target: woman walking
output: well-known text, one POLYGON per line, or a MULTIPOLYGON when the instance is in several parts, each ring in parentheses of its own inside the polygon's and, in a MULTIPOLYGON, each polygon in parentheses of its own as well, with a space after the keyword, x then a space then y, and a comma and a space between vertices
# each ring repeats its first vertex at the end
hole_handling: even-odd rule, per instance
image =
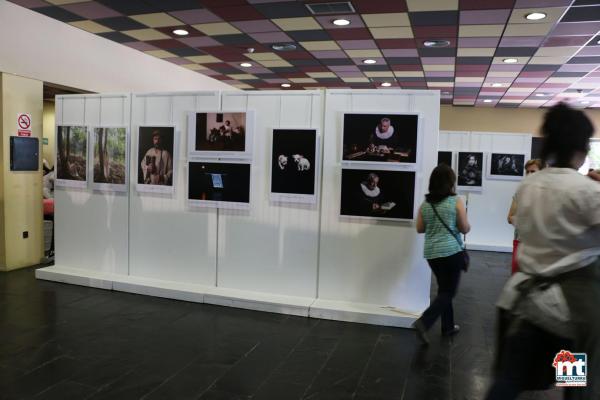
POLYGON ((421 342, 425 344, 429 343, 427 332, 440 316, 442 335, 449 336, 458 333, 460 327, 454 323, 454 318, 452 302, 458 288, 461 271, 466 268, 463 250, 463 243, 460 237, 460 233, 467 234, 470 229, 464 204, 456 195, 455 191, 456 175, 450 167, 444 164, 439 164, 432 172, 429 183, 429 192, 419 210, 416 227, 418 233, 425 233, 424 255, 436 278, 438 285, 438 294, 429 307, 413 325, 421 342))

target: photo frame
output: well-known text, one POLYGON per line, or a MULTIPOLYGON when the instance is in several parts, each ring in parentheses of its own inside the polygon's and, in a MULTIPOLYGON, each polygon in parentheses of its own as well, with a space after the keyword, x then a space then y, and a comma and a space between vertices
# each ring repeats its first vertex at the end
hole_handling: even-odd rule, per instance
POLYGON ((416 170, 421 158, 421 136, 422 119, 420 113, 399 113, 393 112, 383 113, 362 112, 364 113, 342 113, 342 130, 341 145, 342 153, 341 162, 344 166, 371 165, 392 165, 396 167, 411 170, 416 170))
POLYGON ((231 111, 204 111, 187 113, 188 131, 188 157, 195 160, 212 158, 223 159, 251 159, 255 124, 255 114, 254 110, 231 111))
POLYGON ((317 203, 320 171, 320 137, 317 128, 272 128, 271 133, 270 183, 270 201, 284 203, 302 203, 313 204, 317 203))
POLYGON ((417 191, 416 172, 405 170, 354 168, 344 168, 341 170, 340 213, 342 217, 382 220, 405 222, 414 220, 415 211, 417 207, 415 203, 415 195, 417 191))
POLYGON ((135 152, 136 156, 136 190, 141 193, 174 193, 177 176, 177 165, 178 133, 174 125, 141 125, 137 127, 136 147, 135 152), (154 143, 158 133, 159 140, 158 146, 154 143))
POLYGON ((86 188, 88 185, 88 160, 89 154, 88 148, 89 136, 88 127, 83 125, 58 125, 56 128, 56 142, 55 159, 56 173, 55 186, 66 188, 86 188))
POLYGON ((127 191, 129 175, 129 131, 127 127, 123 126, 95 126, 90 128, 91 142, 91 170, 92 186, 94 190, 101 191, 110 191, 123 192, 127 191))
POLYGON ((510 153, 488 153, 488 157, 486 171, 486 178, 492 180, 504 180, 519 181, 523 179, 525 175, 525 169, 526 155, 521 153, 520 154, 510 153))
POLYGON ((251 162, 235 160, 224 162, 217 162, 213 160, 200 160, 188 162, 188 203, 190 207, 216 208, 227 209, 249 209, 251 196, 251 162))
POLYGON ((456 156, 455 152, 451 151, 438 151, 437 162, 436 166, 441 164, 445 164, 449 166, 450 168, 454 169, 456 158, 456 156))
POLYGON ((457 175, 457 187, 458 191, 483 191, 483 173, 485 166, 485 158, 483 152, 458 152, 456 165, 457 165, 456 171, 457 175))

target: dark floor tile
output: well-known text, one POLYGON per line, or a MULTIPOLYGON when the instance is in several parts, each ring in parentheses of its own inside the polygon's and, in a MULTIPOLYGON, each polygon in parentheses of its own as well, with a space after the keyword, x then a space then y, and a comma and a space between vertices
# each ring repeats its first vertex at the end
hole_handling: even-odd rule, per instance
POLYGON ((87 398, 95 392, 96 388, 91 387, 67 380, 65 380, 57 384, 42 392, 33 398, 35 400, 79 400, 87 398))
POLYGON ((2 392, 5 399, 21 399, 30 397, 42 392, 57 384, 73 375, 77 369, 79 365, 77 361, 71 358, 65 357, 60 357, 46 363, 38 368, 22 376, 15 380, 9 385, 3 388, 2 392))

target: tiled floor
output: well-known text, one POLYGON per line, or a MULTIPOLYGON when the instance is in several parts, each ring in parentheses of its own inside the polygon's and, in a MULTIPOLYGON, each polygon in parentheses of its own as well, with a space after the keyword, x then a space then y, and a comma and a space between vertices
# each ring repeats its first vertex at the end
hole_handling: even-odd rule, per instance
MULTIPOLYGON (((495 315, 494 302, 508 275, 509 255, 473 251, 471 271, 465 275, 455 304, 457 321, 462 327, 462 332, 454 338, 441 340, 436 333, 432 345, 426 349, 419 348, 411 330, 397 329, 310 319, 181 302, 34 280, 33 268, 0 275, 0 399, 257 399, 346 399, 461 400, 482 399, 488 384, 493 351, 493 338, 495 315)), ((555 392, 525 395, 522 399, 559 399, 555 392)))

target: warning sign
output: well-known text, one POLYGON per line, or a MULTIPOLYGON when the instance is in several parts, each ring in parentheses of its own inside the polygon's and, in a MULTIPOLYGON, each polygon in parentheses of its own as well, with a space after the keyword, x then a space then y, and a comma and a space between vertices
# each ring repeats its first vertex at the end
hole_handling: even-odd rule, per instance
POLYGON ((31 118, 30 114, 23 113, 19 113, 17 117, 17 126, 18 136, 31 136, 31 118))

